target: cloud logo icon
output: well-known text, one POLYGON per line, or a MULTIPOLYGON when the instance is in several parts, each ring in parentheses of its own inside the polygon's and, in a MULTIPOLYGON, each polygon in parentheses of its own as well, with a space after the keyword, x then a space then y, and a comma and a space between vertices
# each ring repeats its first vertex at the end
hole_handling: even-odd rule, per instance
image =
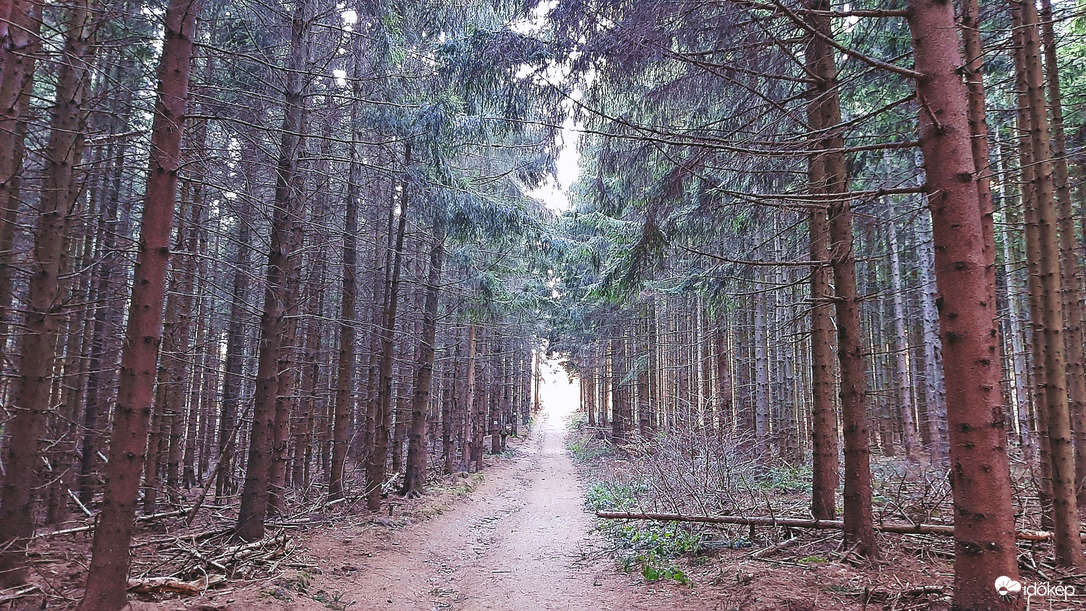
POLYGON ((996 579, 994 586, 997 592, 1002 596, 1007 596, 1021 592, 1023 584, 1006 576, 1001 576, 996 579))

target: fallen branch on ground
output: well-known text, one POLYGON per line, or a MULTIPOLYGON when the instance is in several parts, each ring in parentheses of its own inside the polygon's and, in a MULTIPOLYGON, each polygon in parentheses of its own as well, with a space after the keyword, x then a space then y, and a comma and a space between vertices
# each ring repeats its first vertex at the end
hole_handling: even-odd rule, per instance
MULTIPOLYGON (((596 511, 598 517, 609 519, 630 519, 728 524, 755 526, 784 527, 843 530, 844 526, 843 521, 764 517, 686 515, 674 513, 640 513, 596 511)), ((948 525, 887 523, 874 525, 875 531, 904 534, 928 534, 953 536, 955 527, 948 525)), ((1053 539, 1053 534, 1046 531, 1021 530, 1016 532, 1017 540, 1046 541, 1053 539)))
POLYGON ((33 584, 29 585, 10 589, 10 591, 6 590, 0 590, 0 604, 2 604, 30 596, 40 591, 40 586, 33 584))
MULTIPOLYGON (((33 538, 42 538, 93 531, 95 527, 94 523, 88 525, 58 530, 39 532, 34 535, 33 538)), ((171 511, 147 515, 139 515, 135 518, 137 522, 148 521, 165 518, 185 515, 191 511, 191 509, 182 509, 180 510, 171 511)), ((227 507, 214 506, 208 508, 223 509, 227 509, 227 507)))
POLYGON ((170 577, 161 577, 129 580, 127 588, 128 592, 139 594, 174 593, 189 596, 195 596, 212 586, 225 580, 224 576, 216 575, 210 575, 205 579, 200 579, 189 582, 170 577))

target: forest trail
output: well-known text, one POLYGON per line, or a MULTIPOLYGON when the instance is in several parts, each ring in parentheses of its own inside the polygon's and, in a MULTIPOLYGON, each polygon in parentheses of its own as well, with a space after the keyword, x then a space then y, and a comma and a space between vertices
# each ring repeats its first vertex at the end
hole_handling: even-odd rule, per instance
MULTIPOLYGON (((541 392, 544 408, 529 438, 515 446, 516 456, 484 470, 485 479, 469 498, 427 522, 392 531, 374 555, 361 561, 359 571, 323 588, 343 592, 342 601, 358 601, 352 608, 381 609, 534 610, 538 609, 609 610, 679 608, 712 608, 691 597, 692 591, 670 586, 646 587, 637 575, 627 576, 618 571, 609 555, 602 552, 603 542, 592 532, 592 519, 585 509, 580 480, 565 447, 565 418, 576 405, 577 390, 566 381, 564 372, 551 370, 541 392)), ((334 566, 339 550, 329 549, 328 563, 334 566)))
POLYGON ((528 439, 513 444, 515 455, 485 468, 483 482, 467 497, 456 501, 440 515, 426 521, 390 528, 369 524, 324 530, 303 539, 301 554, 321 571, 306 578, 305 596, 293 591, 295 583, 281 580, 280 596, 269 595, 269 587, 237 589, 228 596, 216 596, 214 608, 225 609, 337 609, 329 600, 353 610, 593 610, 714 609, 720 604, 703 600, 697 589, 670 584, 645 584, 637 573, 623 575, 592 528, 592 519, 586 511, 579 477, 565 448, 565 415, 576 405, 552 396, 565 393, 555 371, 547 390, 555 390, 528 439))

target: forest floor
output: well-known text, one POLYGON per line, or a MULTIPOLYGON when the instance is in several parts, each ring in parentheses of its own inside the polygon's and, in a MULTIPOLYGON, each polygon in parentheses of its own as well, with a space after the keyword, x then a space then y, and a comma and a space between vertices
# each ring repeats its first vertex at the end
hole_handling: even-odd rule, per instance
MULTIPOLYGON (((629 476, 632 460, 614 454, 586 459, 576 448, 577 438, 591 433, 567 430, 576 394, 551 377, 551 400, 526 439, 512 439, 507 453, 489 457, 482 473, 452 475, 432 484, 423 497, 406 501, 393 496, 381 514, 368 513, 357 499, 351 507, 317 505, 281 523, 260 549, 235 550, 214 560, 226 544, 199 537, 229 524, 229 509, 219 507, 205 523, 167 532, 160 527, 144 527, 138 541, 133 572, 136 577, 175 575, 197 581, 215 563, 231 566, 231 577, 196 596, 132 599, 133 611, 282 609, 293 610, 547 610, 551 609, 776 611, 949 609, 953 544, 947 537, 880 534, 881 560, 863 561, 841 546, 839 532, 699 526, 598 520, 590 512, 603 495, 614 500, 616 476, 629 476)), ((41 590, 49 597, 20 599, 16 608, 70 608, 78 598, 90 537, 83 535, 42 539, 34 551, 41 590)), ((783 513, 802 506, 808 493, 794 482, 748 495, 783 513)), ((1034 599, 1032 608, 1071 609, 1086 601, 1081 595, 1069 601, 1034 599)), ((1047 581, 1050 572, 1023 573, 1023 584, 1047 581)))
POLYGON ((400 517, 370 519, 307 531, 290 557, 293 566, 304 566, 273 579, 241 583, 227 583, 223 590, 209 590, 199 598, 133 603, 134 610, 193 609, 388 609, 393 610, 466 609, 582 609, 587 610, 720 609, 719 594, 674 583, 645 583, 638 574, 624 574, 610 557, 607 540, 594 531, 592 518, 586 512, 579 477, 565 448, 565 425, 555 414, 545 414, 527 440, 512 442, 510 455, 496 459, 481 475, 467 476, 470 492, 447 489, 419 503, 401 507, 400 517))

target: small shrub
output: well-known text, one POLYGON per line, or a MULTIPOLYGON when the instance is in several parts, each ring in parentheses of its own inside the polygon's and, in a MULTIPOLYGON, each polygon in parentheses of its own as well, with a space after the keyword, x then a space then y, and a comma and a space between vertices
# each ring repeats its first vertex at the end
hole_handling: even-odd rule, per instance
POLYGON ((631 486, 622 484, 608 484, 596 482, 590 485, 585 491, 586 505, 591 511, 622 511, 634 509, 637 505, 636 494, 638 490, 631 486))

